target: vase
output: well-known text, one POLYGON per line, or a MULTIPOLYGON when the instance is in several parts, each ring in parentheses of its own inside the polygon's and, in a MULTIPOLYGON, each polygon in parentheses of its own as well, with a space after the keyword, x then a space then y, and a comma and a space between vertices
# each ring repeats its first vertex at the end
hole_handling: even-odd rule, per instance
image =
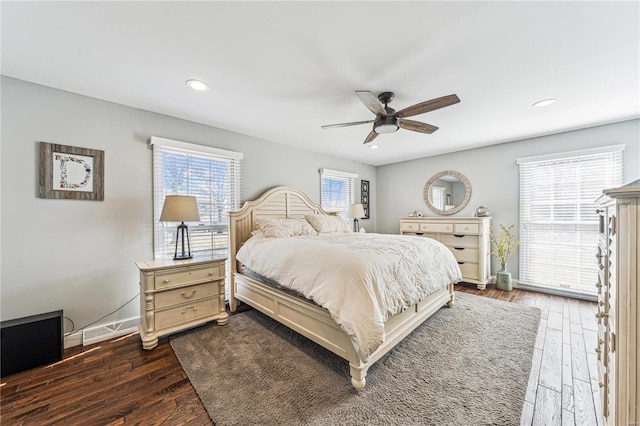
POLYGON ((497 272, 496 277, 496 289, 506 291, 512 291, 512 283, 511 274, 506 269, 506 265, 502 265, 501 270, 497 272))

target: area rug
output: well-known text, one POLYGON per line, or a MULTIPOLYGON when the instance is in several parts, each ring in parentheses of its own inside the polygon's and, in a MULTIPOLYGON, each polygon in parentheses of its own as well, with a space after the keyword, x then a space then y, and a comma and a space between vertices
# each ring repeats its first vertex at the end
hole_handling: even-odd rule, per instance
POLYGON ((369 369, 366 387, 358 393, 351 387, 348 362, 255 310, 231 316, 227 327, 212 325, 194 330, 171 339, 171 345, 215 425, 514 425, 519 423, 531 365, 533 349, 540 316, 539 309, 456 292, 456 305, 452 308, 442 308, 369 369))

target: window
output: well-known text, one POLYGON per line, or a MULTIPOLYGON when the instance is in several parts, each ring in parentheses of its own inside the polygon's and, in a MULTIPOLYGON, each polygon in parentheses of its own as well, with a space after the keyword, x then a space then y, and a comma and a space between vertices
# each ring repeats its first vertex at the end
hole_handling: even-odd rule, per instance
POLYGON ((355 183, 358 178, 357 174, 326 169, 320 169, 321 179, 321 188, 320 195, 321 207, 327 211, 333 212, 337 212, 339 216, 346 220, 348 219, 348 207, 355 202, 355 183))
POLYGON ((596 289, 594 284, 597 273, 596 251, 598 242, 598 217, 594 201, 601 195, 603 189, 622 185, 622 153, 624 145, 554 155, 519 159, 520 189, 520 283, 531 286, 560 288, 565 292, 580 295, 594 295, 596 289))
POLYGON ((150 142, 153 147, 154 255, 156 259, 172 258, 174 253, 177 223, 159 222, 165 195, 189 195, 196 196, 201 222, 189 224, 189 233, 191 245, 191 254, 196 255, 209 255, 214 253, 228 255, 229 240, 228 219, 228 211, 238 209, 240 202, 241 174, 242 154, 235 152, 160 138, 152 137, 150 142))

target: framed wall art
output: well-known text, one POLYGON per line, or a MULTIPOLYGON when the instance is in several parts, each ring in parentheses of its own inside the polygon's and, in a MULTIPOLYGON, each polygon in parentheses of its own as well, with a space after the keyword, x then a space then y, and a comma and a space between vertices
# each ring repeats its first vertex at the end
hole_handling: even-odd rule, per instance
POLYGON ((62 199, 91 200, 104 201, 104 151, 49 143, 40 141, 39 174, 39 198, 62 199))
POLYGON ((369 219, 370 217, 369 202, 369 192, 370 182, 367 180, 361 180, 361 202, 363 206, 365 217, 364 215, 363 219, 369 219))

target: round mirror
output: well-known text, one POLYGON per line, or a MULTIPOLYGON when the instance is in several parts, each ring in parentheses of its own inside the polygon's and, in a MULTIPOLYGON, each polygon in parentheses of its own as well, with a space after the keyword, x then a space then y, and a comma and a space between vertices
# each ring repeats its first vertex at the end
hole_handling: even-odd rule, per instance
POLYGON ((459 172, 448 170, 437 173, 430 178, 425 185, 424 190, 424 198, 425 202, 430 209, 436 213, 442 215, 450 215, 458 212, 466 206, 471 196, 471 186, 467 178, 459 172))

